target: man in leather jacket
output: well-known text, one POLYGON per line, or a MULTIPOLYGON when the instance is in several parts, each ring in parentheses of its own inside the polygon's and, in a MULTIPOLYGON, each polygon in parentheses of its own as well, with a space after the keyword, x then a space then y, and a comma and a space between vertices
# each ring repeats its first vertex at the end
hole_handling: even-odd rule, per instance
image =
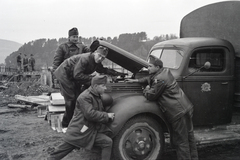
POLYGON ((91 52, 83 54, 73 56, 67 59, 55 70, 54 74, 58 81, 59 81, 61 93, 63 95, 65 102, 65 106, 66 110, 64 114, 62 124, 63 128, 66 128, 72 118, 75 106, 76 100, 79 95, 81 91, 80 90, 77 86, 80 86, 86 84, 90 85, 91 80, 95 75, 92 74, 96 72, 116 76, 121 76, 123 73, 118 72, 112 69, 104 68, 101 62, 104 60, 108 53, 108 49, 104 47, 100 46, 99 46, 95 52, 91 52))
POLYGON ((88 150, 92 150, 93 146, 97 146, 102 149, 101 158, 103 160, 110 160, 112 147, 112 140, 109 136, 111 133, 111 131, 105 124, 114 119, 114 113, 107 113, 104 109, 102 100, 101 96, 104 92, 106 90, 107 76, 103 75, 99 75, 92 78, 91 86, 86 90, 82 93, 80 95, 77 100, 76 106, 73 117, 70 123, 66 133, 63 138, 64 142, 57 147, 57 149, 52 152, 48 158, 48 160, 59 160, 63 158, 75 148, 84 148, 88 150))
POLYGON ((150 76, 139 79, 129 80, 127 81, 132 82, 144 83, 148 84, 143 92, 147 100, 152 101, 157 101, 161 110, 164 114, 166 118, 171 125, 173 130, 173 141, 175 145, 177 154, 178 160, 198 160, 198 155, 193 130, 192 115, 193 117, 193 105, 184 93, 177 83, 176 79, 174 78, 169 69, 163 68, 163 64, 161 60, 151 54, 149 58, 150 59, 148 69, 150 76))

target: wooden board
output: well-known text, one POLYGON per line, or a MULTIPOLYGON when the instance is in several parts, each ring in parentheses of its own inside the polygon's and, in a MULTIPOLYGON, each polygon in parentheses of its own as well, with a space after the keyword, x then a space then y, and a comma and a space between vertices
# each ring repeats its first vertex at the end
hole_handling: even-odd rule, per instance
POLYGON ((33 105, 29 105, 15 104, 8 104, 8 107, 11 108, 31 108, 32 106, 33 105))
POLYGON ((35 104, 47 105, 50 104, 50 100, 49 96, 44 95, 36 96, 29 96, 15 95, 15 99, 26 102, 30 103, 35 104))
POLYGON ((64 105, 62 106, 58 106, 48 105, 48 112, 65 112, 65 106, 64 105))

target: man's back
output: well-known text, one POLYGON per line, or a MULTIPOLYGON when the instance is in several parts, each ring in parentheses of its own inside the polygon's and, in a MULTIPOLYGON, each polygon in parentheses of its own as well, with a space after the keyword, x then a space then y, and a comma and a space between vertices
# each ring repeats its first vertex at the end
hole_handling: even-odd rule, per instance
POLYGON ((34 65, 35 63, 35 59, 32 57, 30 57, 28 61, 30 65, 34 65))

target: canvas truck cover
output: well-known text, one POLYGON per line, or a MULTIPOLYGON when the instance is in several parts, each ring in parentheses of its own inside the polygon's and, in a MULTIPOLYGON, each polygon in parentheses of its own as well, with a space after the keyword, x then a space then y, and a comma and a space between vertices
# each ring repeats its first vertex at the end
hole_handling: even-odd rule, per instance
POLYGON ((182 19, 180 27, 180 38, 191 37, 211 37, 224 39, 230 41, 234 47, 235 51, 235 56, 240 57, 240 1, 226 1, 224 2, 214 3, 200 8, 193 11, 188 14, 182 19))

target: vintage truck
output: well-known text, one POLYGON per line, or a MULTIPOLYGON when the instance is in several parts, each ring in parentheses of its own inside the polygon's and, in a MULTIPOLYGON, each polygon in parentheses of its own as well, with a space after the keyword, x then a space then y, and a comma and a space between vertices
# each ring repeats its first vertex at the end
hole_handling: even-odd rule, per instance
MULTIPOLYGON (((235 140, 240 139, 240 135, 226 130, 217 130, 218 126, 224 126, 231 122, 234 103, 238 96, 237 78, 238 68, 235 63, 240 53, 236 52, 239 48, 237 42, 229 42, 226 38, 234 34, 235 40, 240 38, 240 33, 234 25, 239 26, 239 12, 240 2, 234 1, 229 1, 208 5, 193 11, 182 19, 180 32, 181 38, 172 40, 165 41, 155 44, 151 49, 149 53, 158 57, 163 61, 164 67, 169 68, 179 84, 194 105, 194 113, 193 120, 195 128, 195 136, 198 144, 203 144, 218 141, 235 140), (227 22, 230 27, 224 28, 222 23, 227 22), (231 19, 226 17, 226 15, 231 16, 231 19), (189 28, 188 25, 196 25, 189 28), (213 135, 212 139, 208 137, 213 135), (208 23, 210 27, 206 27, 208 23)), ((108 59, 124 68, 132 73, 131 77, 123 77, 108 84, 107 94, 111 95, 113 99, 113 103, 108 111, 115 113, 115 118, 113 122, 107 125, 112 129, 114 142, 113 153, 115 159, 125 160, 149 160, 160 159, 167 142, 172 143, 172 130, 158 106, 155 102, 151 102, 145 99, 142 93, 144 87, 137 83, 126 83, 125 78, 140 78, 148 75, 147 68, 149 62, 138 57, 111 44, 101 40, 97 40, 90 45, 93 50, 100 45, 109 48, 108 59)))
MULTIPOLYGON (((214 38, 183 38, 162 42, 155 45, 151 49, 150 54, 160 57, 166 67, 170 68, 172 73, 175 77, 182 88, 194 105, 194 115, 193 120, 195 126, 213 126, 227 124, 231 122, 232 114, 235 81, 234 76, 234 50, 232 45, 228 41, 214 38)), ((158 159, 164 150, 166 136, 171 138, 171 128, 157 104, 153 102, 146 100, 142 93, 144 87, 137 83, 125 83, 125 78, 121 78, 108 84, 106 93, 110 95, 113 99, 113 103, 108 111, 115 113, 115 120, 108 125, 113 130, 114 145, 113 150, 114 156, 120 159, 158 159)), ((94 42, 96 46, 101 45, 106 47, 110 50, 107 58, 133 73, 130 78, 140 78, 149 74, 145 68, 148 66, 148 62, 104 41, 99 40, 94 42)))

